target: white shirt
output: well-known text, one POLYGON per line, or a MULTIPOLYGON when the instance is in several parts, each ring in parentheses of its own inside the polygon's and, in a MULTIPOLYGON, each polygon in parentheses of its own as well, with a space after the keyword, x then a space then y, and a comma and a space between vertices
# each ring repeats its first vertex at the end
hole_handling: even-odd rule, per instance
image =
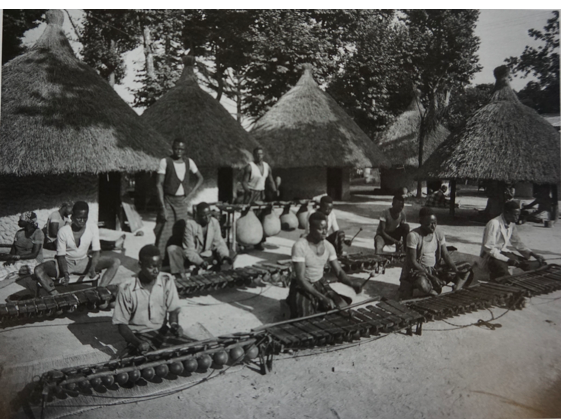
MULTIPOLYGON (((336 216, 334 211, 332 210, 328 216, 327 217, 327 234, 328 236, 339 230, 339 226, 337 222, 336 216)), ((308 234, 310 231, 309 223, 308 220, 312 214, 312 213, 316 212, 316 210, 314 211, 309 211, 308 213, 305 234, 308 234)))
POLYGON ((501 261, 507 262, 509 258, 501 253, 502 251, 506 251, 509 244, 513 245, 524 257, 528 258, 531 251, 522 241, 518 234, 514 223, 507 223, 502 214, 488 221, 485 228, 480 257, 486 260, 491 257, 495 258, 501 261))
POLYGON ((75 261, 85 259, 88 255, 88 251, 91 244, 92 248, 92 251, 100 251, 101 249, 99 237, 99 228, 94 224, 87 224, 84 232, 80 239, 80 246, 76 245, 71 225, 66 225, 59 229, 57 236, 57 256, 64 256, 69 260, 75 261))
POLYGON ((266 162, 262 162, 263 164, 263 174, 261 173, 259 168, 256 163, 250 162, 251 171, 250 178, 248 182, 248 187, 252 190, 261 191, 265 190, 265 182, 268 177, 271 170, 269 166, 266 162))
MULTIPOLYGON (((186 170, 186 164, 183 160, 175 161, 174 159, 174 166, 176 174, 180 181, 184 181, 186 170)), ((167 166, 166 157, 160 161, 160 163, 157 172, 159 174, 165 175, 167 166)), ((198 169, 192 159, 188 158, 190 170, 193 174, 197 173, 198 169)), ((186 195, 182 184, 181 183, 178 189, 175 194, 177 196, 181 196, 186 195)))
POLYGON ((300 262, 305 264, 305 271, 304 275, 305 279, 312 283, 313 283, 321 279, 324 275, 324 268, 327 262, 337 260, 337 255, 335 249, 331 243, 326 240, 323 241, 324 251, 322 255, 317 255, 312 249, 306 238, 299 238, 292 247, 291 258, 292 262, 300 262))

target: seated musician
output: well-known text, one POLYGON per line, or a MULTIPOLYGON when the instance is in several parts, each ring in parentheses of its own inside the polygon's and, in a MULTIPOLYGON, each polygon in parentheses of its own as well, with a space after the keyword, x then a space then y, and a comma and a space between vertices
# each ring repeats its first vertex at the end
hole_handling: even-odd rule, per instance
POLYGON ((440 188, 427 197, 425 204, 425 206, 430 207, 449 207, 450 203, 450 199, 447 198, 445 194, 447 191, 447 185, 441 185, 440 188))
POLYGON ((66 202, 61 205, 59 209, 53 212, 49 215, 48 219, 43 231, 45 238, 44 248, 50 250, 56 250, 56 242, 57 236, 59 229, 66 225, 71 223, 69 216, 71 215, 72 209, 72 203, 66 202))
MULTIPOLYGON (((326 240, 334 246, 337 255, 341 255, 344 243, 350 245, 350 241, 345 240, 345 232, 339 229, 335 213, 333 211, 333 201, 331 197, 327 196, 323 196, 320 200, 320 205, 316 212, 324 214, 327 220, 327 235, 326 240)), ((308 221, 306 226, 305 235, 310 233, 310 222, 308 221)), ((313 213, 314 212, 309 212, 308 220, 313 213)))
POLYGON ((170 263, 171 273, 178 277, 185 278, 185 262, 202 269, 206 269, 215 262, 218 266, 224 263, 232 264, 232 260, 229 256, 229 250, 221 234, 220 224, 211 214, 211 210, 209 204, 202 202, 196 206, 195 220, 187 220, 183 238, 182 247, 175 245, 168 246, 167 250, 170 263))
POLYGON ((131 354, 138 353, 144 353, 161 347, 190 342, 194 340, 184 336, 182 328, 179 324, 178 320, 181 307, 177 289, 173 277, 160 271, 162 260, 158 247, 152 245, 146 245, 139 251, 139 264, 141 269, 137 276, 131 278, 121 283, 111 323, 118 326, 119 332, 128 344, 131 354))
POLYGON ((21 229, 17 231, 9 253, 4 253, 0 254, 0 261, 5 261, 0 272, 0 282, 9 274, 13 272, 21 272, 23 267, 25 272, 31 274, 35 266, 43 261, 43 254, 42 250, 44 238, 43 232, 38 228, 37 221, 37 215, 33 212, 26 212, 21 214, 18 225, 21 229))
POLYGON ((422 207, 419 213, 420 226, 409 233, 406 239, 406 257, 400 278, 399 299, 405 299, 412 298, 414 290, 417 289, 427 295, 436 295, 440 294, 443 286, 452 279, 450 273, 455 274, 455 290, 460 284, 461 277, 457 275, 459 270, 450 257, 447 248, 444 234, 437 227, 437 220, 431 208, 422 207), (446 266, 440 266, 441 261, 445 262, 446 266))
POLYGON ((353 284, 343 271, 337 259, 336 253, 332 244, 326 240, 327 230, 327 217, 321 212, 314 212, 309 219, 309 233, 295 242, 292 249, 292 258, 294 270, 294 274, 290 287, 289 295, 287 299, 291 313, 291 319, 310 315, 314 313, 348 305, 350 301, 344 301, 345 297, 338 294, 330 287, 324 275, 324 266, 329 262, 339 281, 353 288, 357 294, 361 292, 361 286, 353 284))
POLYGON ((553 207, 553 201, 550 195, 549 185, 541 185, 541 186, 536 196, 534 201, 522 207, 521 215, 516 224, 522 224, 527 221, 542 223, 551 219, 553 207), (537 204, 538 206, 536 210, 532 210, 537 204))
POLYGON ((509 275, 508 267, 511 266, 517 267, 525 271, 536 269, 545 263, 544 258, 530 250, 519 237, 515 223, 519 219, 520 213, 520 205, 518 201, 512 200, 505 203, 502 214, 490 220, 485 227, 480 257, 482 266, 490 271, 490 279, 495 280, 501 277, 509 275), (507 246, 510 244, 524 256, 507 251, 507 246), (529 261, 531 256, 537 261, 529 261))
POLYGON ((404 198, 402 194, 398 194, 393 197, 392 207, 387 209, 382 213, 374 240, 375 250, 375 254, 382 254, 385 245, 395 245, 397 253, 401 252, 407 236, 410 230, 410 226, 406 221, 406 216, 403 211, 404 205, 404 198))
POLYGON ((100 249, 99 231, 97 225, 88 222, 89 206, 85 201, 78 201, 73 205, 72 214, 72 223, 59 229, 57 236, 57 249, 56 260, 47 261, 35 267, 35 274, 43 289, 51 295, 58 294, 53 279, 64 286, 68 285, 70 278, 70 274, 87 275, 92 279, 102 270, 106 269, 97 286, 116 289, 112 282, 120 265, 120 259, 113 257, 100 255, 100 249), (90 247, 92 251, 91 258, 88 254, 90 247))

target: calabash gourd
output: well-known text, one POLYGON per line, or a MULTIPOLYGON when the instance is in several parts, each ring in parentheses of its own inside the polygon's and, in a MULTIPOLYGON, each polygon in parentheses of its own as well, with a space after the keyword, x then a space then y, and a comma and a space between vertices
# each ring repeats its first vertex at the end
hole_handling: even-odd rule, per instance
POLYGON ((297 212, 298 226, 299 229, 306 229, 306 228, 308 221, 308 204, 303 204, 299 209, 297 212))
POLYGON ((263 237, 263 226, 251 208, 250 208, 245 214, 236 221, 236 238, 239 243, 246 246, 259 244, 263 237))
POLYGON ((290 231, 295 230, 298 226, 298 220, 296 216, 293 212, 290 211, 290 205, 287 205, 284 209, 284 210, 280 218, 281 226, 282 230, 286 231, 290 231))
POLYGON ((280 233, 281 229, 281 222, 279 217, 273 211, 272 207, 270 205, 265 211, 265 215, 264 215, 262 224, 264 232, 266 237, 274 236, 280 233))

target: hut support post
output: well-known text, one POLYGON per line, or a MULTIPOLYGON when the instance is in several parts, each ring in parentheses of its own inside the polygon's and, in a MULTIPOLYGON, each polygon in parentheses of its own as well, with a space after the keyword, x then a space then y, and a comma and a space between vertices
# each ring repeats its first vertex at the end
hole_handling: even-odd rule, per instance
POLYGON ((558 206, 558 202, 559 198, 558 193, 558 185, 556 184, 551 184, 551 190, 553 206, 552 207, 551 220, 557 221, 559 209, 558 206))
POLYGON ((453 216, 455 215, 455 211, 456 191, 456 180, 454 179, 450 181, 450 208, 449 213, 452 217, 453 216))

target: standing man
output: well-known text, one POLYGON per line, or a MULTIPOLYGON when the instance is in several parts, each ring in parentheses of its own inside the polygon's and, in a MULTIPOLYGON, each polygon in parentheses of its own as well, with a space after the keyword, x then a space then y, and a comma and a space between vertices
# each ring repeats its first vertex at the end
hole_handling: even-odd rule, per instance
POLYGON ((410 227, 406 221, 406 216, 403 211, 404 205, 404 197, 400 194, 393 196, 392 207, 385 210, 381 216, 374 240, 375 252, 377 254, 382 254, 385 245, 395 245, 397 254, 402 251, 408 235, 410 231, 410 227))
POLYGON ((190 158, 186 158, 186 142, 182 139, 175 139, 172 146, 172 156, 162 159, 157 172, 157 194, 160 207, 154 231, 156 238, 155 244, 159 249, 161 255, 165 255, 168 242, 172 235, 174 225, 180 220, 187 220, 188 217, 187 212, 188 202, 203 182, 203 177, 194 162, 190 158), (195 186, 190 190, 190 174, 196 175, 197 180, 195 186))
POLYGON ((141 269, 138 275, 129 279, 120 285, 113 316, 112 323, 118 326, 118 330, 129 346, 129 355, 140 354, 166 346, 190 342, 194 340, 183 335, 183 330, 179 324, 180 302, 174 280, 170 275, 160 272, 162 261, 158 248, 153 245, 146 245, 139 251, 139 265, 141 269))
POLYGON ((419 213, 420 226, 409 233, 406 240, 406 259, 400 276, 399 299, 407 299, 412 297, 415 288, 427 295, 437 295, 441 293, 442 286, 450 281, 449 272, 454 273, 456 277, 455 288, 461 279, 458 275, 459 271, 449 255, 447 248, 444 234, 437 227, 437 219, 430 207, 422 207, 419 213), (447 266, 444 270, 440 265, 441 259, 445 261, 447 266))
POLYGON ((185 279, 185 261, 186 259, 193 265, 200 268, 205 269, 215 260, 219 266, 223 263, 227 263, 232 264, 232 260, 229 256, 229 250, 222 236, 219 221, 212 216, 209 204, 202 202, 197 205, 196 212, 196 220, 187 220, 182 245, 182 247, 175 245, 168 246, 167 250, 170 262, 171 273, 178 277, 185 279))
POLYGON ((504 276, 510 275, 508 268, 510 266, 514 266, 526 271, 537 269, 546 262, 544 258, 530 250, 519 237, 515 223, 516 223, 520 216, 520 205, 518 201, 512 200, 505 203, 502 214, 490 220, 485 227, 480 257, 483 266, 488 268, 490 272, 490 279, 495 280, 504 276), (523 257, 507 251, 507 246, 511 244, 523 255, 523 257), (529 261, 531 255, 536 261, 529 261))
POLYGON ((244 169, 243 174, 242 184, 244 191, 244 204, 252 204, 257 201, 265 201, 265 187, 266 181, 269 183, 274 193, 278 193, 276 184, 273 179, 271 169, 268 163, 263 160, 264 156, 264 150, 260 147, 258 147, 253 150, 254 161, 249 163, 244 169))
MULTIPOLYGON (((343 242, 350 246, 350 241, 345 240, 345 232, 339 229, 335 213, 333 211, 333 201, 331 197, 327 196, 323 196, 320 200, 320 205, 316 212, 323 213, 327 220, 327 235, 326 240, 331 243, 334 247, 338 256, 342 254, 343 248, 343 242)), ((307 223, 305 231, 305 235, 310 234, 310 216, 314 213, 310 212, 307 218, 307 223)))
MULTIPOLYGON (((244 169, 243 173, 242 186, 244 190, 244 204, 251 205, 257 201, 261 201, 265 202, 265 191, 266 181, 269 183, 274 194, 278 194, 277 186, 273 179, 271 169, 268 163, 263 160, 264 156, 264 150, 260 147, 258 147, 253 150, 254 161, 249 163, 244 169)), ((262 240, 259 244, 255 245, 255 249, 260 250, 264 250, 263 243, 266 241, 265 232, 262 240)), ((261 219, 262 213, 256 215, 261 219)))
POLYGON ((66 225, 59 229, 57 236, 57 248, 56 261, 47 261, 37 266, 34 272, 43 289, 53 296, 57 294, 53 280, 59 280, 64 287, 69 284, 70 274, 88 275, 93 279, 99 271, 106 269, 98 285, 102 287, 113 288, 112 282, 120 265, 120 260, 113 257, 100 255, 101 249, 97 224, 87 223, 89 214, 89 205, 83 201, 77 201, 74 205, 72 211, 72 225, 66 225), (91 246, 92 253, 91 257, 87 254, 91 246))

